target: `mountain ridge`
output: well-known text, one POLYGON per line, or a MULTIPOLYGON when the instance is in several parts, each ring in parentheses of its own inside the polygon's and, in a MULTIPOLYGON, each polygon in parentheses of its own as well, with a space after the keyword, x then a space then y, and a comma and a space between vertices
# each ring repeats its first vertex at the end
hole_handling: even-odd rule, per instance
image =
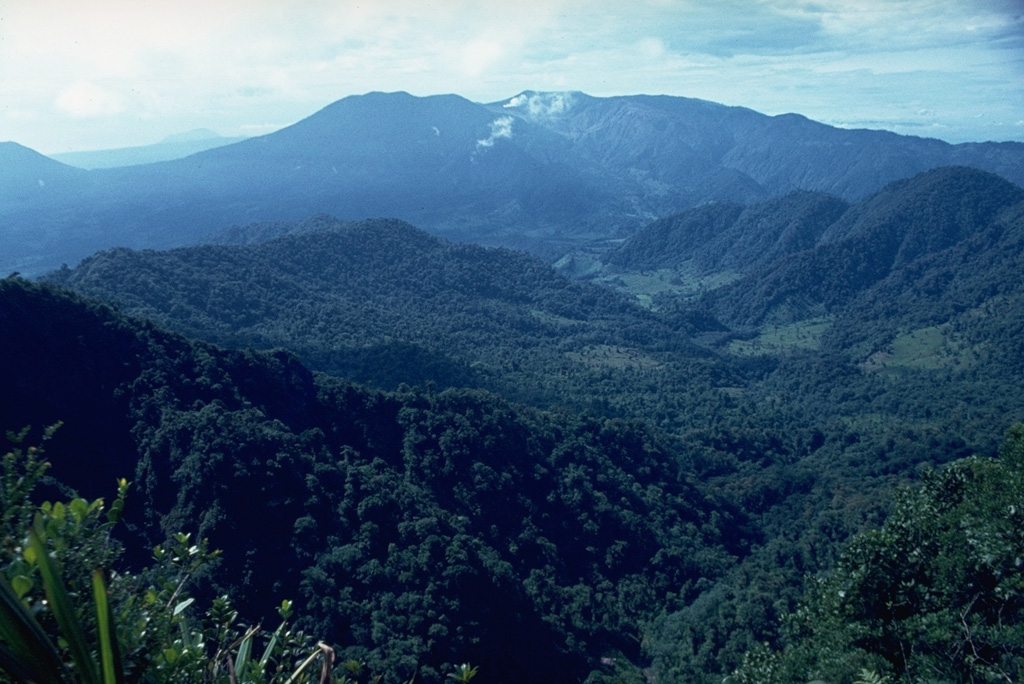
MULTIPOLYGON (((400 383, 475 386, 544 405, 572 401, 574 383, 598 384, 606 372, 646 376, 660 368, 664 377, 701 377, 711 354, 680 334, 668 345, 673 332, 641 307, 603 288, 569 279, 536 257, 510 250, 449 242, 396 219, 349 223, 323 217, 297 225, 307 229, 255 244, 197 246, 164 251, 116 249, 95 254, 75 268, 52 273, 47 279, 118 304, 125 311, 151 318, 180 332, 230 346, 287 347, 312 367, 393 390, 400 383), (687 362, 667 363, 669 349, 687 362)), ((611 393, 604 399, 613 405, 619 400, 611 393)))
POLYGON ((76 190, 82 187, 87 181, 88 175, 85 171, 54 160, 31 149, 14 142, 0 142, 0 207, 4 204, 23 205, 38 199, 42 196, 60 192, 62 188, 76 190))
POLYGON ((795 309, 828 310, 846 303, 857 293, 865 290, 897 271, 926 256, 952 247, 990 223, 997 214, 1024 199, 1024 189, 995 175, 965 167, 948 167, 926 172, 909 179, 897 181, 851 207, 824 231, 818 244, 812 248, 786 256, 707 296, 717 310, 729 309, 731 320, 761 321, 787 299, 803 302, 795 309))
POLYGON ((221 136, 210 130, 202 128, 168 136, 155 144, 128 147, 59 153, 47 155, 51 158, 65 164, 86 170, 132 166, 180 159, 199 152, 245 140, 244 136, 234 137, 221 136))
POLYGON ((882 132, 835 129, 793 114, 769 118, 752 110, 666 96, 596 98, 579 94, 548 93, 522 94, 501 104, 481 105, 452 94, 420 98, 404 93, 373 93, 343 98, 281 131, 192 155, 184 159, 134 167, 91 170, 82 182, 52 197, 0 203, 0 219, 6 224, 0 267, 36 274, 111 246, 168 248, 193 243, 226 226, 277 220, 296 220, 323 212, 348 221, 390 215, 454 240, 527 249, 553 260, 578 245, 627 236, 650 221, 708 201, 727 200, 746 204, 800 189, 824 191, 855 200, 890 181, 936 166, 962 162, 1002 173, 1015 182, 1024 182, 1024 143, 954 145, 882 132))

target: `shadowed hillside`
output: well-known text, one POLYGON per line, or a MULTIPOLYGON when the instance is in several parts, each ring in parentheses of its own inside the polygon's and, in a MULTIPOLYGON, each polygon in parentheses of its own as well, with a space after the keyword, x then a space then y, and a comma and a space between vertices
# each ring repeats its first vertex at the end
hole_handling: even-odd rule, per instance
POLYGON ((229 346, 288 347, 314 368, 391 389, 402 383, 484 387, 511 397, 545 406, 589 407, 620 414, 639 401, 663 401, 658 395, 669 393, 688 405, 694 392, 675 389, 699 381, 703 386, 728 383, 733 370, 690 341, 686 330, 672 328, 646 310, 605 289, 566 278, 535 257, 513 251, 452 244, 400 222, 380 220, 349 224, 320 219, 304 231, 250 246, 203 246, 162 252, 115 250, 92 256, 75 269, 54 273, 50 279, 118 304, 123 310, 152 318, 183 332, 229 346), (641 396, 626 378, 650 388, 641 396))
POLYGON ((1024 199, 1024 190, 994 175, 963 168, 948 168, 930 172, 891 185, 848 210, 826 229, 815 246, 767 265, 747 277, 710 295, 711 306, 732 321, 757 323, 773 317, 803 318, 835 310, 891 274, 910 265, 916 260, 952 247, 988 227, 999 213, 1024 199))
POLYGON ((310 372, 286 352, 235 352, 188 340, 58 289, 9 278, 0 282, 0 312, 6 328, 20 331, 0 341, 1 416, 41 426, 62 418, 66 424, 47 450, 55 474, 92 497, 122 475, 134 481, 126 519, 139 537, 135 554, 173 530, 190 530, 225 551, 213 587, 228 589, 249 615, 264 615, 283 594, 299 601, 305 626, 380 671, 434 678, 464 658, 510 681, 561 682, 582 679, 604 654, 638 655, 641 626, 655 611, 690 599, 746 552, 756 533, 742 515, 700 491, 653 433, 641 424, 546 414, 474 391, 382 393, 310 372))

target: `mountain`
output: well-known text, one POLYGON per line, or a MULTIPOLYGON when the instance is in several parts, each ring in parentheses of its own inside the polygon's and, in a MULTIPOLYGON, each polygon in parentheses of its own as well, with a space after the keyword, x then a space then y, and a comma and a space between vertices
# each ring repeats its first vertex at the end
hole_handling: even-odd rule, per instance
POLYGON ((826 228, 846 212, 849 204, 837 197, 819 192, 798 191, 780 198, 744 207, 730 202, 710 203, 677 215, 653 222, 628 239, 622 246, 608 253, 604 261, 612 266, 626 269, 645 270, 693 265, 699 273, 746 273, 773 262, 782 256, 814 247, 821 240, 826 228))
POLYGON ((1024 183, 1024 143, 985 143, 959 145, 874 131, 834 129, 793 114, 771 117, 746 109, 685 98, 644 96, 593 98, 580 93, 523 93, 507 101, 482 105, 451 95, 418 98, 404 93, 372 93, 346 98, 281 131, 164 163, 89 171, 89 186, 31 202, 0 202, 0 219, 6 227, 0 267, 37 274, 109 246, 166 248, 188 244, 226 226, 303 218, 323 212, 347 221, 390 215, 455 240, 525 248, 552 259, 582 244, 626 236, 653 220, 712 200, 749 203, 798 190, 824 191, 853 202, 894 180, 942 165, 972 165, 1024 183))
POLYGON ((0 205, 11 207, 25 206, 40 203, 57 202, 63 194, 70 194, 83 187, 87 182, 88 173, 53 160, 30 149, 12 142, 2 142, 0 146, 0 205))
POLYGON ((700 339, 728 359, 737 357, 764 364, 765 374, 747 388, 751 400, 783 406, 794 415, 817 415, 816 422, 840 420, 872 432, 879 424, 903 426, 928 424, 938 416, 967 430, 1003 415, 1024 416, 1015 383, 1024 371, 1020 332, 1024 327, 1024 287, 1018 274, 1024 259, 1024 189, 996 175, 964 167, 944 167, 895 182, 851 206, 836 197, 800 193, 743 208, 727 204, 706 205, 652 224, 589 266, 587 278, 642 299, 663 319, 717 321, 721 329, 705 324, 700 339), (784 250, 779 235, 804 236, 784 250))
POLYGON ((604 657, 619 681, 720 682, 754 644, 777 643, 779 614, 796 608, 803 576, 831 566, 844 539, 881 521, 897 486, 972 452, 993 453, 1006 426, 1022 419, 1024 214, 1020 188, 993 174, 955 166, 900 180, 855 203, 820 192, 797 192, 748 206, 724 202, 690 209, 681 220, 658 221, 620 246, 630 258, 602 265, 602 280, 646 301, 566 278, 538 258, 504 249, 452 243, 396 220, 342 221, 324 216, 232 228, 204 245, 166 250, 109 249, 49 278, 104 298, 115 310, 49 285, 10 279, 0 297, 0 321, 20 334, 0 338, 0 382, 10 389, 0 409, 18 423, 66 420, 67 447, 90 455, 53 462, 87 484, 108 477, 95 463, 135 466, 146 530, 203 529, 226 551, 225 582, 256 602, 299 592, 313 633, 339 635, 348 656, 391 664, 480 661, 509 680, 579 681, 604 657), (794 290, 778 275, 779 299, 758 284, 776 272, 803 284, 794 290), (836 253, 880 265, 877 271, 849 269, 836 253), (524 651, 543 659, 545 668, 523 665, 524 651), (178 337, 163 325, 205 340, 178 337))
MULTIPOLYGON (((970 369, 980 373, 986 368, 992 384, 1009 383, 1023 371, 1024 348, 1020 331, 1024 330, 1024 287, 1017 275, 1024 266, 1024 201, 1020 200, 991 212, 977 224, 979 228, 942 248, 927 252, 902 267, 898 267, 851 302, 845 315, 836 322, 828 343, 834 346, 867 351, 867 368, 884 371, 913 352, 917 364, 970 369)), ((952 231, 944 231, 947 239, 952 231)))
POLYGON ((245 137, 227 137, 221 136, 208 129, 197 129, 183 133, 169 136, 158 143, 149 145, 121 148, 49 154, 51 158, 74 167, 85 169, 97 169, 130 166, 179 159, 203 151, 242 141, 245 137))
POLYGON ((260 225, 231 232, 241 245, 208 245, 164 251, 115 249, 91 256, 75 268, 54 272, 47 279, 117 305, 125 312, 147 317, 184 334, 235 347, 288 347, 312 368, 393 390, 401 383, 483 387, 508 397, 546 406, 600 407, 614 412, 643 399, 626 381, 627 377, 651 386, 647 401, 669 392, 685 404, 700 394, 673 390, 699 378, 702 383, 726 383, 735 370, 691 342, 685 330, 668 325, 634 303, 598 286, 573 281, 534 256, 503 249, 451 243, 394 219, 350 223, 320 217, 293 224, 260 225), (288 233, 272 240, 244 245, 252 231, 288 233))
POLYGON ((1024 189, 995 175, 961 167, 937 169, 893 184, 850 208, 824 231, 814 246, 779 259, 708 295, 711 306, 732 321, 757 323, 768 319, 785 320, 834 311, 884 280, 912 266, 918 260, 951 249, 986 228, 1005 211, 1024 200, 1024 189))
POLYGON ((49 278, 188 334, 231 346, 287 347, 314 368, 389 389, 405 384, 480 387, 539 407, 594 411, 597 415, 644 419, 672 434, 682 435, 753 412, 778 414, 766 421, 807 429, 850 429, 851 416, 867 414, 868 433, 929 428, 937 415, 957 416, 958 440, 992 447, 994 437, 978 429, 1019 413, 1022 404, 1007 383, 1021 371, 1018 338, 1024 292, 1015 269, 1021 264, 1021 188, 996 175, 965 167, 944 167, 896 182, 855 204, 820 192, 800 192, 746 207, 729 203, 708 204, 651 224, 608 254, 591 282, 569 280, 536 258, 506 250, 446 242, 398 221, 342 222, 325 217, 237 230, 236 243, 157 251, 109 250, 49 278), (980 397, 997 386, 1002 394, 999 402, 980 397), (597 285, 608 285, 630 296, 618 297, 597 285), (262 243, 251 236, 282 235, 262 243))
POLYGON ((198 128, 183 132, 166 136, 160 143, 172 143, 214 141, 228 139, 207 128, 198 128))

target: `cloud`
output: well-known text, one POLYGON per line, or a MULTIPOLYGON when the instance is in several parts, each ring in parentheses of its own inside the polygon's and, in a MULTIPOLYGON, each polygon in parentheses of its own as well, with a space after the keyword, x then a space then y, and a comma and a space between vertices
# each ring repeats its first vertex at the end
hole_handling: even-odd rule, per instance
POLYGON ((503 53, 503 48, 498 42, 481 38, 471 41, 464 46, 462 57, 462 69, 465 74, 472 76, 478 76, 499 61, 503 53))
POLYGON ((506 101, 512 93, 526 91, 509 102, 507 112, 525 118, 555 116, 574 105, 570 90, 600 96, 646 93, 695 97, 772 113, 794 110, 823 121, 875 116, 903 120, 918 110, 932 110, 955 130, 953 113, 983 109, 1013 122, 1024 108, 1024 17, 1017 0, 639 0, 620 4, 575 0, 511 3, 506 0, 304 0, 295 3, 272 0, 91 0, 86 4, 56 0, 10 1, 0 16, 0 109, 3 138, 57 151, 146 143, 173 133, 205 126, 230 134, 263 130, 268 121, 293 122, 348 94, 402 90, 418 95, 456 93, 478 102, 506 101), (13 116, 14 110, 37 113, 35 120, 13 116))
POLYGON ((488 138, 477 140, 476 145, 476 150, 493 147, 496 140, 503 139, 507 139, 512 137, 512 130, 514 119, 510 116, 503 116, 491 122, 490 126, 491 130, 488 138))
POLYGON ((122 99, 114 93, 109 92, 88 81, 77 81, 72 85, 60 92, 55 100, 55 104, 58 109, 76 118, 85 118, 115 115, 124 111, 124 104, 122 99))
POLYGON ((503 108, 523 110, 522 113, 533 119, 554 117, 566 112, 573 106, 575 98, 571 92, 546 92, 544 93, 523 93, 514 97, 504 104, 503 108))

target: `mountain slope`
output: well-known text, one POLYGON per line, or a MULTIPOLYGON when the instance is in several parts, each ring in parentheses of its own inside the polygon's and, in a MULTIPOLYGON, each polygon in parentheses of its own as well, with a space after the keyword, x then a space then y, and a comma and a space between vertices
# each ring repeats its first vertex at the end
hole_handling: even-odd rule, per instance
POLYGON ((722 271, 733 273, 747 273, 789 254, 809 249, 818 243, 825 231, 849 206, 846 202, 825 193, 799 192, 746 207, 730 203, 712 203, 654 222, 633 235, 618 248, 604 255, 603 260, 614 267, 633 270, 650 270, 662 268, 678 268, 690 263, 701 275, 722 271))
POLYGON ((66 421, 47 453, 55 475, 91 498, 107 492, 117 476, 134 481, 126 518, 136 535, 131 552, 140 556, 166 533, 188 531, 225 551, 211 590, 227 588, 254 622, 286 597, 297 599, 305 626, 379 672, 435 679, 452 664, 467 660, 510 681, 564 682, 582 680, 603 655, 622 653, 636 658, 641 624, 663 606, 685 603, 745 553, 753 533, 741 515, 702 493, 653 435, 639 424, 542 414, 475 391, 381 393, 309 372, 287 353, 230 352, 177 336, 60 289, 11 278, 0 281, 0 321, 20 334, 0 336, 0 416, 37 425, 66 421))
POLYGON ((399 221, 331 222, 322 217, 305 231, 249 246, 202 246, 161 252, 114 250, 89 257, 76 268, 54 273, 49 278, 82 292, 119 304, 122 310, 157 320, 184 333, 231 346, 288 347, 314 368, 390 388, 406 383, 485 387, 517 399, 545 405, 603 406, 604 410, 618 411, 639 398, 625 380, 631 377, 651 387, 649 401, 668 391, 688 403, 697 397, 678 388, 693 379, 720 384, 737 372, 649 312, 605 289, 566 278, 535 257, 506 250, 448 243, 399 221))
POLYGON ((594 279, 646 299, 658 313, 668 319, 720 321, 719 331, 700 338, 724 353, 764 364, 765 374, 747 387, 751 401, 781 406, 822 423, 832 420, 852 423, 860 434, 888 424, 895 429, 933 424, 937 416, 967 432, 1006 415, 1024 417, 1015 379, 1024 371, 1020 332, 1024 327, 1024 287, 1018 273, 1024 256, 1024 190, 994 175, 962 167, 937 169, 893 184, 842 211, 844 203, 836 198, 797 195, 747 207, 741 214, 779 219, 776 223, 746 222, 746 229, 733 233, 741 221, 718 223, 712 218, 729 207, 709 205, 648 226, 605 257, 607 263, 592 271, 594 279), (840 216, 800 235, 817 236, 816 244, 771 260, 759 260, 759 250, 745 247, 763 243, 812 205, 815 198, 840 216), (717 246, 727 246, 727 260, 718 260, 717 246))
POLYGON ((883 369, 891 364, 891 357, 902 348, 917 342, 920 363, 931 363, 940 367, 973 369, 980 373, 987 367, 994 382, 1000 375, 1006 381, 1024 371, 1024 336, 1024 289, 1018 276, 1024 266, 1024 203, 1023 199, 998 212, 979 229, 947 248, 930 253, 894 271, 855 300, 834 327, 826 342, 832 347, 866 350, 868 368, 883 369))
POLYGON ((826 229, 815 247, 783 258, 707 296, 710 305, 734 322, 757 323, 774 316, 802 318, 834 310, 896 271, 907 267, 916 260, 954 246, 987 226, 1002 211, 1024 199, 1024 190, 994 175, 962 167, 951 167, 928 172, 907 180, 894 183, 849 209, 826 229))
POLYGON ((60 153, 49 155, 52 159, 77 168, 88 169, 110 168, 152 163, 178 159, 206 150, 238 142, 245 139, 244 137, 224 137, 205 129, 199 129, 185 133, 171 136, 158 143, 133 147, 60 153))
POLYGON ((1016 143, 958 145, 876 132, 834 129, 794 115, 768 117, 746 109, 681 98, 639 96, 601 99, 578 94, 524 93, 504 103, 480 105, 452 95, 417 98, 404 93, 375 93, 343 99, 282 131, 161 164, 89 172, 89 189, 29 203, 0 202, 0 217, 6 226, 0 267, 38 273, 110 246, 167 247, 187 244, 225 226, 277 220, 294 220, 324 212, 349 221, 389 215, 458 240, 526 248, 554 258, 576 245, 627 235, 650 221, 708 201, 725 200, 746 203, 801 189, 829 192, 853 201, 893 180, 941 165, 970 163, 1024 183, 1024 145, 1016 143))
POLYGON ((6 207, 31 206, 53 200, 55 195, 59 198, 62 193, 73 194, 84 186, 88 174, 83 171, 53 160, 30 149, 12 142, 2 142, 0 146, 0 206, 6 207))
POLYGON ((705 193, 693 203, 715 199, 739 199, 742 184, 757 192, 746 197, 785 194, 799 189, 821 191, 856 200, 895 180, 938 166, 967 165, 998 173, 1019 184, 1024 182, 1024 145, 1017 143, 978 143, 951 145, 938 140, 870 130, 833 128, 794 113, 768 117, 743 107, 731 107, 691 98, 647 95, 595 98, 579 93, 533 93, 528 91, 506 102, 489 105, 492 111, 516 114, 567 136, 596 164, 618 170, 625 175, 640 173, 679 184, 678 193, 707 182, 708 174, 723 174, 735 196, 705 193))

